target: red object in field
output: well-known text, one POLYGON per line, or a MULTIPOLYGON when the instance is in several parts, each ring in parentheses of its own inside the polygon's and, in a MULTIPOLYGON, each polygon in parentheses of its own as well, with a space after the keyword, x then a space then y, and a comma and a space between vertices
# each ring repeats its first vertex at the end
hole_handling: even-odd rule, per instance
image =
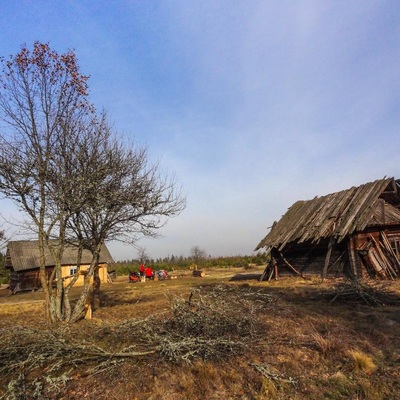
POLYGON ((136 271, 129 273, 129 281, 132 282, 138 282, 139 280, 139 275, 136 271))

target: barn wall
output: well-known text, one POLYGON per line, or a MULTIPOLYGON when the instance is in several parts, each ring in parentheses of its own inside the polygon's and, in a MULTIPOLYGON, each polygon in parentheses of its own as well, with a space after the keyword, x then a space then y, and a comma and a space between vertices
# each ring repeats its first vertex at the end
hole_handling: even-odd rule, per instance
POLYGON ((400 276, 400 225, 393 225, 382 227, 371 227, 354 235, 354 246, 360 255, 362 265, 370 276, 382 278, 394 278, 400 276))
MULTIPOLYGON (((36 290, 41 287, 41 282, 38 268, 34 270, 12 271, 10 274, 10 291, 14 293, 20 291, 27 291, 36 290)), ((49 279, 53 268, 46 268, 47 279, 49 279)))
POLYGON ((357 242, 357 247, 358 249, 362 248, 365 243, 369 241, 369 237, 372 236, 377 240, 380 240, 381 231, 383 231, 389 240, 390 243, 397 256, 400 257, 400 225, 394 225, 392 226, 387 226, 383 229, 370 228, 356 234, 357 242))
MULTIPOLYGON (((30 270, 17 271, 10 272, 10 291, 13 292, 35 290, 41 288, 40 273, 38 269, 30 270)), ((62 277, 67 279, 64 280, 66 286, 69 282, 69 277, 71 273, 71 270, 76 270, 76 266, 62 266, 62 277)), ((102 283, 107 283, 107 264, 99 264, 99 276, 102 283)), ((79 276, 77 281, 73 286, 83 286, 84 282, 84 273, 79 276)), ((54 267, 46 268, 47 280, 49 280, 54 267)), ((81 271, 87 271, 90 265, 81 265, 81 271)))
MULTIPOLYGON (((282 252, 285 259, 295 268, 300 272, 306 274, 321 275, 323 270, 328 249, 329 240, 325 240, 317 243, 290 244, 285 247, 282 252)), ((347 252, 347 240, 333 246, 331 254, 327 276, 336 276, 345 274, 349 274, 349 260, 347 252)), ((277 259, 280 274, 285 275, 295 275, 294 271, 290 269, 282 258, 278 256, 277 259)))
MULTIPOLYGON (((392 257, 387 257, 387 252, 384 248, 383 240, 382 236, 386 236, 393 251, 400 261, 400 225, 387 225, 381 226, 370 227, 347 238, 338 244, 333 245, 327 276, 341 276, 339 275, 352 276, 354 274, 358 277, 372 277, 391 278, 396 276, 400 276, 400 264, 392 257), (364 247, 372 240, 376 241, 379 248, 378 252, 385 264, 391 265, 393 273, 389 274, 386 272, 377 272, 377 266, 371 264, 370 260, 365 255, 364 247), (348 255, 352 254, 352 262, 348 255)), ((312 274, 321 275, 323 270, 328 249, 329 238, 316 243, 309 242, 300 244, 294 243, 287 244, 281 253, 289 263, 300 272, 307 274, 312 274)), ((294 271, 288 267, 284 260, 277 254, 276 258, 278 265, 280 275, 295 275, 294 271)))

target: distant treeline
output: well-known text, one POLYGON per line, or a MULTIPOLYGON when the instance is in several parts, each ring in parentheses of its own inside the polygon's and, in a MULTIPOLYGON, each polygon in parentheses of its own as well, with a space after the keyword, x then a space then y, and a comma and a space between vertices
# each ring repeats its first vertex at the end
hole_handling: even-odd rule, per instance
MULTIPOLYGON (((265 253, 260 252, 255 255, 251 256, 210 257, 198 258, 178 256, 172 256, 164 258, 146 260, 145 264, 151 266, 153 270, 165 270, 169 271, 199 268, 221 268, 244 267, 255 265, 263 265, 266 261, 265 253)), ((119 261, 109 265, 108 268, 109 271, 114 271, 119 275, 126 275, 133 271, 138 271, 141 263, 141 261, 137 259, 119 261)), ((5 255, 0 253, 0 283, 7 283, 8 279, 9 271, 4 268, 5 255)))
MULTIPOLYGON (((250 256, 211 257, 201 258, 197 258, 178 256, 172 256, 164 258, 146 260, 145 264, 151 266, 153 270, 165 270, 169 271, 189 269, 215 268, 247 267, 253 265, 263 265, 266 261, 265 253, 257 253, 256 255, 250 256)), ((132 271, 138 271, 141 263, 141 261, 136 259, 119 261, 109 265, 108 267, 109 271, 114 271, 119 275, 125 275, 132 271)))

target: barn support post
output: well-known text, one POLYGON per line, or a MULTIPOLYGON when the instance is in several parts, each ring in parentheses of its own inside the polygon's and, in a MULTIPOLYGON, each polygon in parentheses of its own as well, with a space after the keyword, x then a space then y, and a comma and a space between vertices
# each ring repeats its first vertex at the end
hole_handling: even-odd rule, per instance
POLYGON ((274 270, 275 280, 278 280, 279 276, 278 265, 277 260, 273 257, 272 256, 272 261, 274 270))
POLYGON ((280 255, 284 263, 297 274, 302 277, 304 278, 302 273, 300 272, 290 263, 289 262, 284 256, 282 253, 282 252, 279 251, 279 255, 280 255))
POLYGON ((358 254, 356 253, 355 244, 355 239, 354 235, 349 237, 348 245, 348 249, 350 265, 350 277, 352 281, 357 282, 359 277, 358 272, 358 264, 357 260, 358 254))
POLYGON ((266 276, 269 274, 267 281, 271 281, 272 276, 275 276, 275 280, 278 280, 279 276, 278 264, 276 258, 272 256, 270 261, 269 259, 264 270, 259 280, 260 282, 264 280, 265 280, 266 276))
POLYGON ((327 252, 323 269, 321 276, 322 282, 324 282, 324 280, 326 277, 330 260, 333 247, 336 242, 336 240, 334 236, 331 236, 330 240, 329 241, 328 248, 327 252))
MULTIPOLYGON (((262 274, 259 279, 260 282, 262 282, 265 278, 269 270, 271 264, 271 260, 267 260, 265 268, 262 274)), ((267 248, 265 256, 268 257, 270 255, 271 251, 271 247, 270 247, 268 248, 267 248)))

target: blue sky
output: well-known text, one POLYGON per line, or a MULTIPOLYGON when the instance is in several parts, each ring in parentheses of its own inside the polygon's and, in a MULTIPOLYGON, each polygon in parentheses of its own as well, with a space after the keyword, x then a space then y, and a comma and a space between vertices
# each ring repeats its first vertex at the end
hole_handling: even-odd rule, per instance
MULTIPOLYGON (((0 4, 1 41, 0 54, 5 56, 16 53, 24 42, 29 46, 36 40, 47 42, 60 53, 74 48, 83 73, 90 75, 91 99, 98 109, 106 109, 116 130, 148 148, 153 160, 159 160, 164 171, 175 174, 187 197, 187 209, 179 216, 170 220, 160 232, 162 238, 141 240, 138 244, 153 258, 171 255, 189 255, 192 246, 199 246, 212 256, 250 254, 272 225, 297 199, 308 199, 388 176, 400 177, 400 112, 400 1, 233 1, 204 0, 194 1, 79 1, 3 0, 0 4)), ((115 259, 129 259, 137 256, 136 248, 114 243, 109 246, 115 259)))

